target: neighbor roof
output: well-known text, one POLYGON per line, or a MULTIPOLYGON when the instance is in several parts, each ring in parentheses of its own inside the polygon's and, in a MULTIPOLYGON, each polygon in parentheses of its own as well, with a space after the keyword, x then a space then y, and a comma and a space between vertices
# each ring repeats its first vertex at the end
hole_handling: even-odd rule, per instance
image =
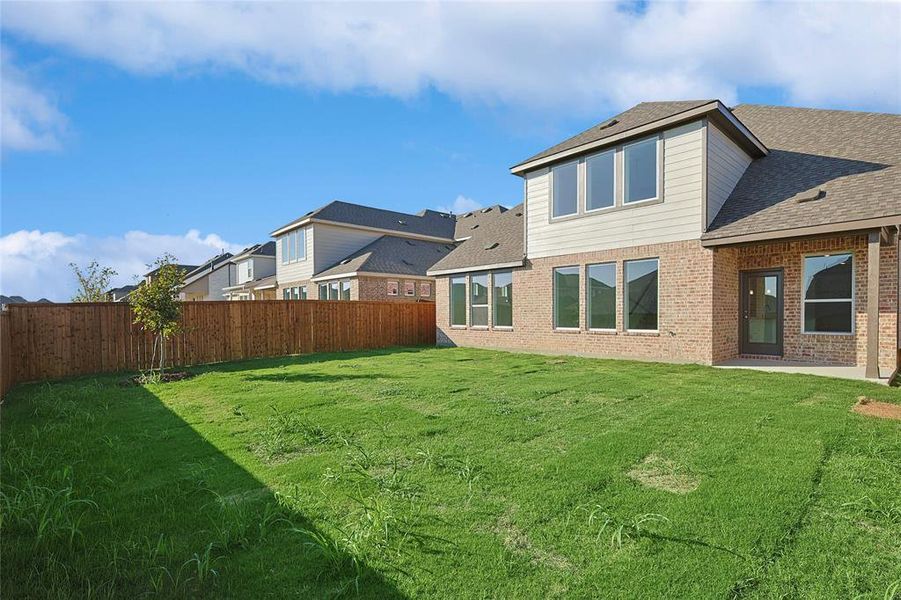
POLYGON ((453 244, 408 239, 395 236, 385 235, 350 255, 336 264, 316 274, 312 280, 328 279, 360 272, 417 276, 425 276, 427 272, 434 264, 448 255, 454 248, 453 244))
POLYGON ((236 255, 232 257, 233 261, 240 260, 252 256, 270 256, 274 257, 276 253, 276 246, 275 241, 270 241, 268 242, 254 245, 244 249, 236 255))
POLYGON ((740 105, 732 110, 770 149, 769 154, 752 162, 701 239, 710 242, 741 241, 745 237, 790 230, 802 236, 806 227, 813 234, 837 225, 863 227, 901 223, 901 116, 890 114, 754 105, 740 105))
POLYGON ((521 266, 524 261, 523 205, 520 204, 504 212, 473 231, 471 237, 457 246, 448 256, 439 261, 429 269, 428 274, 432 275, 505 266, 521 266))
MULTIPOLYGON (((173 265, 180 271, 188 274, 197 269, 200 268, 198 265, 177 264, 173 265)), ((151 277, 155 275, 162 267, 157 267, 144 275, 144 277, 151 277)))
POLYGON ((466 239, 472 236, 474 231, 496 218, 508 210, 506 207, 497 204, 495 205, 455 215, 455 229, 454 238, 458 241, 466 239))
POLYGON ((210 259, 201 265, 188 272, 185 276, 184 284, 189 284, 203 276, 208 274, 223 266, 229 262, 233 255, 231 253, 225 252, 210 259))
POLYGON ((451 240, 453 239, 455 221, 452 215, 431 210, 426 210, 417 215, 364 206, 340 201, 335 201, 316 209, 273 231, 271 235, 278 235, 295 228, 311 220, 321 222, 359 226, 451 240))

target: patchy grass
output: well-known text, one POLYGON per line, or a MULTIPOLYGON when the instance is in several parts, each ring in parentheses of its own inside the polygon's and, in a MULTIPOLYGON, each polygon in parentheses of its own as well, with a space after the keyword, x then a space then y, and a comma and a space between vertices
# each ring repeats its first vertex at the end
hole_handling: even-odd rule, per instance
POLYGON ((516 354, 466 349, 422 349, 254 361, 197 369, 187 381, 122 388, 116 375, 18 387, 2 407, 1 576, 3 597, 456 597, 810 597, 898 598, 901 584, 901 423, 859 415, 849 410, 860 395, 897 406, 899 391, 860 382, 735 370, 516 354))

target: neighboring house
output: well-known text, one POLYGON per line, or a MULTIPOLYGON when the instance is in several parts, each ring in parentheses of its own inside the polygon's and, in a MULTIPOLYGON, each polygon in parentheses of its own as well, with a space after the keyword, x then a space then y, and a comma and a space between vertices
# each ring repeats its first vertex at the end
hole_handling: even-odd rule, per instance
POLYGON ((642 103, 513 167, 510 172, 524 178, 524 203, 482 227, 427 272, 437 278, 438 343, 718 364, 741 356, 865 367, 867 376, 889 376, 898 366, 898 229, 901 222, 901 116, 885 114, 745 105, 730 110, 717 100, 642 103))
POLYGON ((127 302, 130 294, 139 286, 135 285, 127 285, 120 287, 110 289, 107 293, 108 300, 112 302, 127 302))
POLYGON ((20 296, 12 296, 0 295, 0 307, 4 307, 10 304, 34 304, 41 303, 39 304, 51 303, 51 301, 45 298, 41 298, 35 301, 30 301, 20 296))
MULTIPOLYGON (((197 265, 178 264, 174 264, 176 268, 183 273, 187 274, 201 267, 197 265)), ((150 283, 162 267, 158 267, 144 275, 143 280, 144 283, 150 283)))
POLYGON ((471 227, 505 210, 498 206, 471 213, 466 219, 428 209, 414 215, 369 207, 338 201, 334 201, 272 232, 276 240, 276 279, 278 283, 278 297, 284 299, 430 301, 434 300, 434 279, 427 275, 427 270, 452 250, 456 240, 469 237, 471 227))
POLYGON ((231 259, 233 255, 227 251, 210 259, 200 266, 195 267, 186 273, 183 285, 180 294, 180 299, 186 301, 226 300, 224 289, 235 284, 237 280, 236 268, 231 259))
POLYGON ((253 246, 232 257, 230 262, 235 265, 236 284, 223 288, 223 294, 227 300, 263 300, 276 299, 276 287, 275 242, 271 241, 266 243, 253 246))

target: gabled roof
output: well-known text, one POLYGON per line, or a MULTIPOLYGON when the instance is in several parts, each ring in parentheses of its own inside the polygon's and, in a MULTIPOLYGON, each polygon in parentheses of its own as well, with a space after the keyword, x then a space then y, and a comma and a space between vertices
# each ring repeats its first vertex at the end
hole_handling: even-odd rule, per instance
POLYGON ((276 253, 276 246, 275 241, 270 241, 268 242, 254 245, 244 249, 236 255, 232 256, 232 262, 234 262, 248 258, 251 256, 268 256, 275 257, 276 253))
MULTIPOLYGON (((178 264, 173 265, 180 271, 184 273, 188 274, 200 267, 198 265, 178 264)), ((157 267, 144 275, 144 277, 152 277, 163 267, 157 267)))
POLYGON ((752 162, 702 238, 708 244, 749 241, 748 236, 785 237, 790 230, 795 235, 822 233, 837 227, 846 230, 901 224, 901 115, 890 114, 754 105, 741 105, 732 110, 770 149, 769 154, 752 162))
POLYGON ((686 122, 706 117, 713 119, 733 138, 753 156, 764 156, 767 148, 717 99, 702 100, 643 102, 598 124, 521 162, 511 168, 512 173, 521 175, 527 171, 545 166, 553 162, 591 150, 645 135, 686 122))
POLYGON ((455 222, 452 215, 427 209, 419 214, 410 214, 365 206, 336 200, 310 212, 273 231, 271 235, 276 236, 309 222, 321 222, 383 230, 407 234, 452 240, 454 232, 455 222))
POLYGON ((465 213, 455 215, 455 229, 454 238, 458 241, 466 239, 472 236, 474 231, 492 221, 509 209, 499 204, 478 209, 465 213))
POLYGON ((357 273, 373 273, 418 276, 425 276, 430 267, 450 253, 454 248, 453 244, 408 239, 395 236, 386 235, 381 237, 332 266, 314 275, 313 281, 351 275, 357 273))
POLYGON ((225 252, 210 259, 186 274, 184 282, 185 285, 189 284, 214 271, 228 264, 233 255, 231 253, 225 252))
POLYGON ((449 255, 436 263, 428 270, 428 275, 438 275, 464 271, 517 266, 524 264, 524 244, 523 205, 520 204, 504 212, 474 231, 472 236, 458 245, 449 255))

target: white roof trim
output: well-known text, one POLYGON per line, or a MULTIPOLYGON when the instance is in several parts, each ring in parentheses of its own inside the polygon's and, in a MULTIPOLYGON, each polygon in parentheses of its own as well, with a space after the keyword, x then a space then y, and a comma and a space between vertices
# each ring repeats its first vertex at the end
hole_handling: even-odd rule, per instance
POLYGON ((402 238, 406 238, 443 243, 454 243, 453 237, 440 237, 414 233, 391 229, 386 229, 346 223, 310 217, 296 224, 283 227, 269 234, 275 237, 306 225, 318 223, 333 226, 384 234, 402 238))
POLYGON ((375 272, 356 271, 354 272, 321 276, 311 278, 311 282, 321 282, 330 281, 338 279, 348 279, 362 276, 369 277, 374 277, 396 279, 431 279, 426 275, 399 274, 375 272))
POLYGON ((437 276, 468 272, 521 267, 524 265, 524 259, 513 262, 489 264, 440 270, 431 270, 426 273, 430 276, 437 276))

